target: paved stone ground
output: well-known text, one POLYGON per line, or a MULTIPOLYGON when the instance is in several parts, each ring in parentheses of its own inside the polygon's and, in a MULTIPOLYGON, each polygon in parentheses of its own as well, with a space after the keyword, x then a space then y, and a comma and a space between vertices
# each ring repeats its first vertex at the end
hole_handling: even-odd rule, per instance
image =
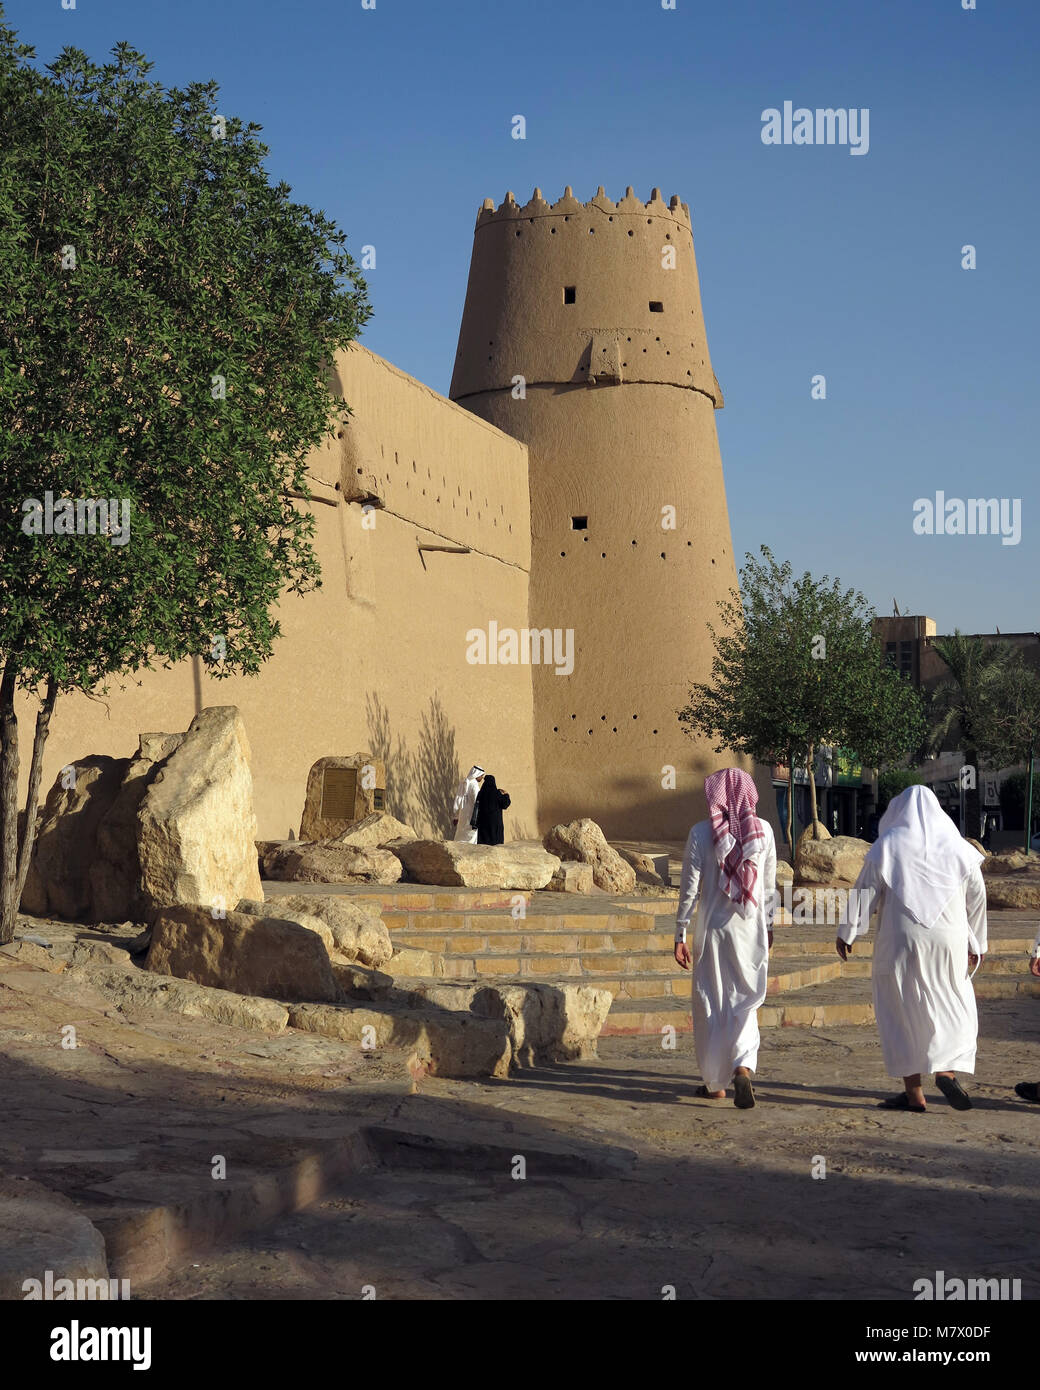
POLYGON ((673 1053, 651 1038, 606 1038, 598 1062, 556 1066, 490 1085, 428 1079, 398 1106, 398 1129, 439 1137, 429 1150, 389 1142, 380 1168, 351 1179, 337 1194, 147 1288, 143 1296, 173 1299, 339 1299, 369 1296, 386 1299, 660 1299, 671 1285, 677 1298, 911 1299, 914 1280, 943 1269, 950 1278, 1020 1277, 1024 1299, 1040 1297, 1037 1170, 1040 1110, 1016 1099, 1013 1082, 1040 1076, 1040 1009, 1025 999, 986 1003, 974 1110, 957 1114, 929 1087, 933 1108, 923 1117, 877 1111, 876 1101, 896 1088, 884 1074, 874 1028, 777 1029, 765 1036, 754 1112, 694 1098, 692 1043, 682 1037, 673 1053), (526 1158, 526 1177, 513 1178, 516 1156, 526 1158), (826 1178, 811 1175, 823 1158, 826 1178))

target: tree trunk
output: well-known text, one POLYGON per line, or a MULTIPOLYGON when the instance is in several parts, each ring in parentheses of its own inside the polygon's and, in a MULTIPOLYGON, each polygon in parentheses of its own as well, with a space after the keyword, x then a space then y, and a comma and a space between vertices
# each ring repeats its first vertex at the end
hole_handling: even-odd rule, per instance
POLYGON ((0 679, 0 945, 10 942, 14 935, 19 899, 17 852, 18 787, 19 765, 17 720, 14 703, 16 670, 12 656, 0 679))
POLYGON ((810 802, 812 821, 813 839, 820 838, 818 831, 819 827, 818 808, 815 779, 815 745, 809 744, 806 762, 810 792, 810 802))
POLYGON ((793 761, 793 751, 789 749, 787 761, 788 769, 788 799, 787 836, 790 848, 792 867, 795 860, 794 802, 793 761))
POLYGON ((16 904, 20 902, 34 845, 39 792, 42 774, 44 748, 49 732, 49 726, 57 695, 56 684, 53 679, 48 682, 46 693, 37 716, 27 795, 24 830, 17 861, 17 875, 16 904))

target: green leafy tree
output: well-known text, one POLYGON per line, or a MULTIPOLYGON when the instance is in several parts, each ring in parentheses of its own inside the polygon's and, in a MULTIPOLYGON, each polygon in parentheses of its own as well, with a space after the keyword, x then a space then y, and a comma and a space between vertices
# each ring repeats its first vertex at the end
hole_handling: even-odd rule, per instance
MULTIPOLYGON (((863 595, 826 576, 819 581, 807 572, 795 579, 790 563, 779 564, 765 545, 759 560, 748 554, 740 576, 741 589, 719 603, 719 624, 710 628, 715 645, 711 682, 692 686, 688 705, 678 712, 680 723, 690 732, 717 739, 716 752, 732 749, 764 762, 787 762, 790 792, 793 766, 815 769, 816 752, 822 744, 849 746, 870 766, 904 758, 920 743, 923 727, 920 699, 913 687, 888 665, 872 632, 873 613, 863 595)), ((809 782, 814 834, 820 833, 814 777, 810 771, 809 782)))
POLYGON ((1021 653, 1015 652, 992 682, 987 697, 975 714, 973 726, 979 753, 991 767, 1000 768, 1026 763, 1027 772, 1020 777, 1022 792, 1019 808, 1025 829, 1025 850, 1028 854, 1033 813, 1034 793, 1031 774, 1040 736, 1040 674, 1023 661, 1021 653))
POLYGON ((908 787, 914 785, 927 785, 922 774, 910 769, 888 768, 879 772, 877 780, 878 784, 877 810, 879 814, 883 813, 892 799, 908 787))
POLYGON ((124 43, 100 66, 70 47, 41 72, 0 13, 0 456, 4 461, 0 499, 0 942, 10 939, 32 847, 44 744, 59 693, 104 691, 106 679, 200 655, 214 676, 258 672, 280 632, 271 611, 283 591, 303 593, 320 583, 305 467, 307 456, 349 412, 328 389, 329 363, 357 335, 370 313, 364 284, 333 221, 291 199, 288 185, 269 183, 258 126, 220 115, 213 82, 166 90, 149 78, 151 63, 124 43), (14 696, 20 688, 39 699, 23 831, 18 830, 19 741, 14 696), (83 505, 81 534, 46 533, 46 493, 55 501, 113 499, 111 513, 83 505))
POLYGON ((956 629, 953 635, 933 639, 932 647, 945 663, 948 672, 932 690, 927 709, 926 747, 936 753, 956 740, 962 755, 966 835, 977 837, 981 831, 981 803, 979 787, 980 750, 985 728, 993 729, 989 711, 1000 698, 1000 691, 1016 661, 1016 651, 1006 642, 987 643, 979 637, 965 635, 956 629))

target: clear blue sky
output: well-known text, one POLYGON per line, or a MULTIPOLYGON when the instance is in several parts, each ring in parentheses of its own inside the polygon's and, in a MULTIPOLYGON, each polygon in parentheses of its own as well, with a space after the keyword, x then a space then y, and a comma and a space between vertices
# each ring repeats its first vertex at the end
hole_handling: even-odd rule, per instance
POLYGON ((884 615, 893 607, 934 616, 942 630, 1040 629, 1038 259, 1037 60, 1040 53, 1040 0, 978 0, 974 13, 953 0, 682 0, 669 12, 656 0, 378 0, 374 12, 353 0, 81 0, 68 12, 58 0, 6 0, 7 20, 46 62, 71 43, 100 59, 122 38, 148 53, 167 86, 215 78, 223 90, 219 109, 263 124, 272 178, 289 181, 298 199, 327 211, 348 233, 350 249, 376 245, 378 266, 367 276, 375 313, 362 341, 441 392, 449 387, 476 212, 484 197, 559 195, 569 182, 577 195, 674 192, 690 203, 711 354, 727 403, 718 417, 736 555, 767 542, 782 559, 859 587, 884 615), (787 100, 808 107, 870 108, 870 153, 857 157, 842 147, 765 147, 760 113, 787 100), (1022 538, 1016 547, 992 537, 914 535, 913 502, 940 489, 948 496, 1021 498, 1022 538), (827 401, 810 400, 812 374, 826 374, 827 401), (977 246, 978 269, 961 270, 960 247, 977 246), (526 115, 527 141, 510 138, 513 114, 526 115))

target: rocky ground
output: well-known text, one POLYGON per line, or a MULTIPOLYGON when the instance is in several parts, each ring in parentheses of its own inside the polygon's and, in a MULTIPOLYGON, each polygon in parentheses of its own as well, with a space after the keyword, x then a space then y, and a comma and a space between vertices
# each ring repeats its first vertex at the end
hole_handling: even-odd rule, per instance
POLYGON ((1024 1298, 1040 1296, 1036 1171, 1040 1111, 1013 1096, 1014 1081, 1040 1078, 1040 1011, 1032 998, 985 1002, 974 1110, 959 1115, 929 1089, 933 1109, 924 1117, 878 1112, 875 1101, 890 1091, 873 1027, 770 1030, 765 1036, 754 1112, 696 1098, 691 1038, 680 1036, 673 1052, 653 1038, 605 1038, 599 1060, 527 1071, 506 1082, 410 1081, 393 1056, 364 1054, 355 1045, 294 1032, 270 1039, 227 1024, 151 1008, 125 1008, 25 959, 6 960, 0 973, 5 1090, 0 1152, 6 1192, 59 1193, 107 1235, 111 1255, 137 1262, 132 1294, 145 1298, 659 1299, 670 1286, 678 1297, 908 1298, 922 1275, 1021 1278, 1024 1298), (68 1025, 78 1029, 76 1049, 61 1046, 68 1025))

